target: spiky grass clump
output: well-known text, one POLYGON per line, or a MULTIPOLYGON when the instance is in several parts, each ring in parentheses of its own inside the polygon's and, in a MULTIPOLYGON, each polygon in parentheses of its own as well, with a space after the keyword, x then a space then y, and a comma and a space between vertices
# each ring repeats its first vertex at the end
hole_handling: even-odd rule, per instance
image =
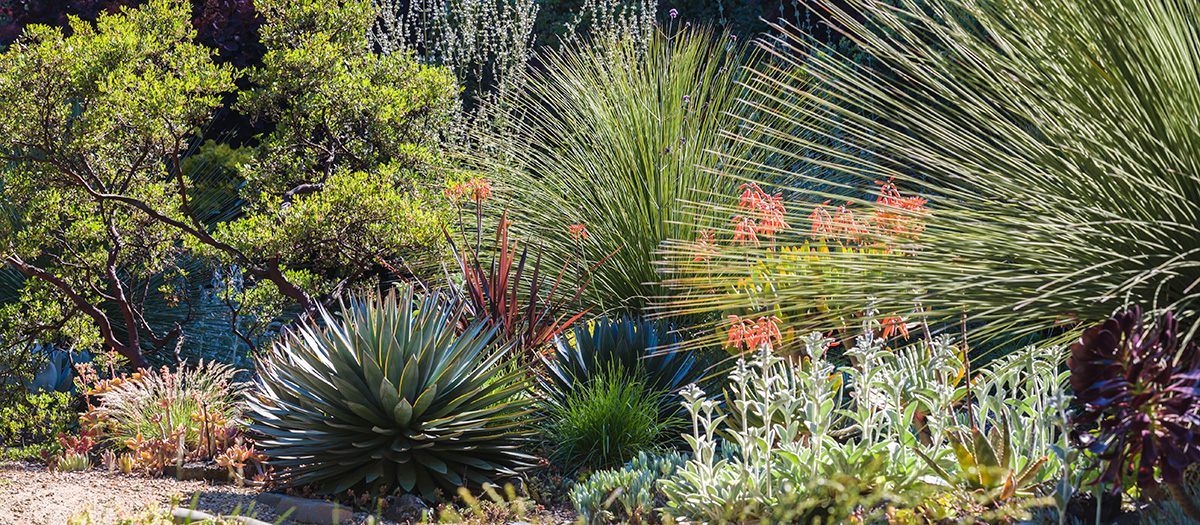
POLYGON ((620 466, 642 452, 658 448, 669 430, 680 426, 682 419, 671 416, 662 416, 669 401, 666 392, 651 389, 637 371, 628 371, 618 366, 612 366, 576 389, 560 404, 551 405, 548 426, 555 459, 575 469, 600 469, 620 466))
POLYGON ((320 322, 306 322, 259 361, 259 394, 251 398, 253 429, 267 437, 257 443, 281 472, 283 479, 294 484, 315 484, 328 494, 359 486, 401 488, 433 499, 439 489, 449 495, 465 484, 483 484, 496 475, 509 475, 532 464, 532 458, 518 450, 530 435, 520 427, 530 401, 520 395, 526 387, 520 370, 506 365, 507 349, 493 347, 495 329, 486 330, 483 321, 472 323, 461 335, 455 329, 464 313, 463 304, 438 294, 417 295, 409 287, 386 296, 351 302, 338 318, 325 311, 320 322))
POLYGON ((602 317, 585 324, 576 325, 568 338, 556 337, 554 341, 554 351, 542 359, 548 373, 541 386, 552 402, 562 403, 574 392, 616 367, 644 383, 648 390, 665 394, 671 401, 663 405, 668 414, 683 413, 683 408, 675 392, 700 378, 704 369, 697 361, 697 352, 684 348, 685 340, 670 323, 633 317, 602 317))
MULTIPOLYGON (((704 264, 690 263, 694 250, 686 240, 676 245, 682 274, 672 283, 683 290, 716 289, 746 276, 735 265, 746 259, 771 270, 766 294, 697 295, 674 303, 675 310, 710 312, 765 304, 804 314, 803 323, 836 327, 853 314, 869 310, 944 318, 969 314, 997 332, 1018 324, 1026 333, 1069 321, 1101 321, 1126 303, 1149 305, 1152 314, 1170 310, 1183 322, 1200 314, 1200 226, 1200 131, 1194 116, 1200 113, 1200 33, 1195 24, 1200 8, 1196 0, 1132 2, 1120 0, 904 0, 889 2, 819 0, 831 18, 878 66, 860 68, 835 55, 812 50, 802 35, 785 28, 763 46, 775 59, 794 64, 807 75, 754 73, 768 92, 799 93, 809 105, 761 109, 777 119, 745 119, 738 135, 770 148, 753 137, 790 132, 779 123, 842 129, 835 148, 798 136, 773 165, 743 166, 768 179, 789 171, 787 159, 802 163, 815 152, 829 157, 828 167, 856 179, 859 192, 894 176, 896 185, 929 198, 924 230, 902 250, 873 253, 834 250, 808 257, 762 247, 749 256, 726 247, 704 264), (817 279, 802 269, 815 265, 836 265, 839 275, 817 279), (811 77, 817 79, 805 95, 796 88, 811 77), (875 149, 882 154, 865 159, 852 153, 875 149), (828 308, 821 311, 802 311, 819 302, 828 308)), ((789 243, 799 246, 807 240, 813 206, 793 205, 785 220, 799 231, 789 243)), ((851 199, 851 207, 870 206, 872 198, 851 199)))

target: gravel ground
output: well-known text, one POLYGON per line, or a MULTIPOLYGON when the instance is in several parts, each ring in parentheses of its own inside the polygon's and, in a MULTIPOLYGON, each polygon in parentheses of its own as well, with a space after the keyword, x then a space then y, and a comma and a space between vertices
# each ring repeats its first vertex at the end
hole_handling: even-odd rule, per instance
MULTIPOLYGON (((21 463, 0 463, 0 523, 7 525, 63 525, 72 517, 85 511, 98 523, 108 524, 155 506, 164 506, 170 503, 172 495, 188 503, 195 494, 201 495, 196 509, 212 513, 229 513, 239 505, 246 507, 253 501, 256 490, 229 485, 210 485, 200 481, 179 481, 175 479, 116 474, 93 470, 82 472, 50 472, 44 466, 21 463)), ((268 511, 259 513, 260 520, 273 521, 276 517, 268 511)))
MULTIPOLYGON (((110 525, 150 508, 168 506, 174 496, 186 507, 198 493, 196 509, 212 514, 230 514, 240 506, 242 513, 272 523, 279 519, 269 507, 248 511, 258 493, 256 489, 238 487, 228 484, 211 484, 201 481, 180 481, 170 478, 110 473, 92 469, 84 472, 49 472, 44 465, 20 463, 0 463, 0 525, 65 525, 69 519, 86 511, 96 525, 110 525)), ((575 522, 576 516, 569 507, 544 510, 524 519, 532 523, 562 525, 575 522)), ((366 521, 367 513, 358 513, 350 524, 360 524, 366 521)), ((301 525, 287 520, 281 525, 301 525)))

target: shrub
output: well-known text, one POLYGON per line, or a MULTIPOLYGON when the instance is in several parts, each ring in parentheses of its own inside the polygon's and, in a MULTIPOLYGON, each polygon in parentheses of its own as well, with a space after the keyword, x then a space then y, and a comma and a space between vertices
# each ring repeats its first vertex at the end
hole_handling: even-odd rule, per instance
POLYGON ((630 371, 614 366, 599 374, 577 388, 560 403, 552 405, 549 411, 549 437, 553 445, 555 458, 574 468, 599 469, 619 466, 643 451, 654 449, 679 420, 672 417, 661 417, 668 399, 664 392, 651 389, 636 371, 630 371))
POLYGON ((691 432, 684 435, 695 456, 663 483, 671 516, 698 521, 799 520, 835 523, 856 507, 888 501, 907 512, 941 516, 962 512, 1019 515, 1029 504, 1047 504, 1047 500, 1012 497, 1047 478, 1055 463, 1044 455, 1053 447, 1065 448, 1065 438, 1059 428, 1046 423, 1052 397, 1061 394, 1064 375, 1058 372, 1061 350, 1029 350, 1013 360, 999 360, 969 383, 959 351, 944 338, 896 351, 885 348, 882 340, 873 337, 877 323, 868 320, 856 347, 846 351, 854 364, 837 367, 824 358, 831 340, 817 333, 802 338, 807 356, 792 362, 772 354, 770 339, 757 343, 758 355, 752 363, 740 358, 734 367, 723 404, 707 397, 693 386, 682 392, 693 423, 691 432), (969 433, 976 441, 964 449, 959 432, 969 433), (949 497, 946 503, 930 504, 929 496, 949 497), (937 473, 957 486, 948 491, 946 483, 931 475, 937 473), (1012 428, 987 422, 1014 420, 1012 428), (967 494, 978 489, 982 502, 967 494), (954 407, 966 404, 967 414, 954 407))
POLYGON ((35 460, 48 455, 55 446, 55 436, 66 431, 74 422, 77 416, 72 407, 74 396, 68 392, 47 392, 49 393, 28 394, 24 400, 16 405, 0 408, 0 456, 6 459, 35 460))
POLYGON ((146 370, 109 380, 96 380, 88 369, 84 368, 85 381, 92 380, 92 389, 87 393, 96 397, 98 404, 85 415, 85 420, 97 421, 112 440, 121 443, 144 440, 170 442, 173 446, 182 437, 183 446, 193 449, 206 449, 208 458, 217 453, 211 441, 238 424, 242 413, 241 398, 245 385, 234 381, 237 370, 226 364, 200 361, 198 365, 171 370, 165 366, 158 370, 146 370))
POLYGON ((267 437, 258 442, 286 482, 318 485, 323 492, 335 493, 360 485, 396 487, 432 498, 438 493, 453 494, 459 485, 486 483, 490 476, 509 475, 531 465, 532 459, 518 449, 530 436, 520 425, 531 401, 519 395, 527 388, 520 371, 506 372, 507 348, 493 348, 495 329, 487 330, 481 322, 472 323, 460 335, 455 329, 465 312, 462 303, 435 293, 417 296, 410 287, 385 296, 350 302, 338 317, 324 311, 319 320, 307 321, 258 361, 260 393, 251 398, 253 429, 267 437))
POLYGON ((658 509, 665 504, 665 496, 659 488, 659 480, 672 477, 678 468, 688 459, 676 452, 669 452, 663 455, 650 454, 644 451, 619 469, 594 472, 586 481, 575 485, 570 494, 571 502, 585 524, 589 525, 614 522, 637 524, 643 521, 657 521, 658 509))

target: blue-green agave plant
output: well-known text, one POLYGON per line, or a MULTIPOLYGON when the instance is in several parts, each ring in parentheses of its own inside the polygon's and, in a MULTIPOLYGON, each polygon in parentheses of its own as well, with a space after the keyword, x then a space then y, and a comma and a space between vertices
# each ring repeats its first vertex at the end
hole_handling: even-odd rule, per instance
MULTIPOLYGON (((698 366, 695 351, 683 349, 682 339, 669 323, 629 317, 609 318, 603 317, 586 324, 576 324, 571 338, 555 337, 555 351, 542 358, 548 372, 542 386, 552 401, 564 399, 579 385, 587 383, 597 376, 615 366, 630 372, 640 370, 646 385, 650 390, 675 392, 697 379, 704 367, 698 366)), ((670 410, 680 409, 680 405, 671 402, 670 410)))
POLYGON ((459 486, 484 483, 498 475, 510 475, 533 464, 534 459, 518 450, 530 436, 521 423, 531 401, 522 394, 528 383, 507 364, 507 348, 494 348, 494 333, 481 321, 470 324, 460 335, 455 328, 464 312, 462 304, 442 294, 415 295, 410 287, 386 296, 350 302, 338 317, 322 311, 321 323, 305 322, 258 361, 259 393, 250 398, 252 429, 266 436, 259 444, 286 480, 294 484, 316 484, 323 493, 336 493, 356 486, 398 488, 433 498, 439 490, 452 495, 459 486))

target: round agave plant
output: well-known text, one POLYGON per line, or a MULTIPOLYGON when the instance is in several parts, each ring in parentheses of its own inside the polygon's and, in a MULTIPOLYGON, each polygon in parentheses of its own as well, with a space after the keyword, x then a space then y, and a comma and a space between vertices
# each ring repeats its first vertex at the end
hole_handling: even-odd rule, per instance
MULTIPOLYGON (((586 383, 617 366, 626 372, 639 372, 646 387, 653 391, 676 392, 699 378, 702 371, 694 351, 684 349, 682 339, 669 323, 629 317, 612 318, 601 317, 586 325, 575 325, 571 340, 556 336, 553 354, 542 358, 548 372, 542 387, 554 401, 560 402, 575 391, 578 386, 586 383)), ((670 403, 671 412, 682 410, 682 406, 677 403, 670 403)))
POLYGON ((314 484, 327 494, 358 486, 400 488, 432 498, 438 489, 452 495, 459 486, 484 483, 496 475, 510 475, 533 464, 533 459, 518 449, 530 437, 518 421, 528 412, 529 400, 519 395, 528 385, 514 372, 506 372, 506 350, 493 348, 493 332, 477 321, 460 334, 454 329, 464 312, 461 303, 435 293, 416 297, 410 287, 382 298, 351 302, 338 318, 324 311, 321 323, 306 322, 258 361, 259 394, 251 397, 252 429, 266 436, 259 444, 286 481, 296 484, 314 484))
POLYGON ((1124 476, 1135 470, 1138 487, 1154 488, 1161 482, 1185 511, 1200 520, 1200 513, 1181 485, 1182 471, 1190 464, 1200 462, 1200 348, 1193 344, 1180 348, 1177 321, 1167 312, 1151 326, 1144 326, 1141 309, 1135 308, 1086 330, 1079 341, 1072 345, 1068 365, 1071 369, 1070 382, 1081 410, 1073 417, 1078 442, 1106 463, 1099 480, 1121 486, 1124 476))

